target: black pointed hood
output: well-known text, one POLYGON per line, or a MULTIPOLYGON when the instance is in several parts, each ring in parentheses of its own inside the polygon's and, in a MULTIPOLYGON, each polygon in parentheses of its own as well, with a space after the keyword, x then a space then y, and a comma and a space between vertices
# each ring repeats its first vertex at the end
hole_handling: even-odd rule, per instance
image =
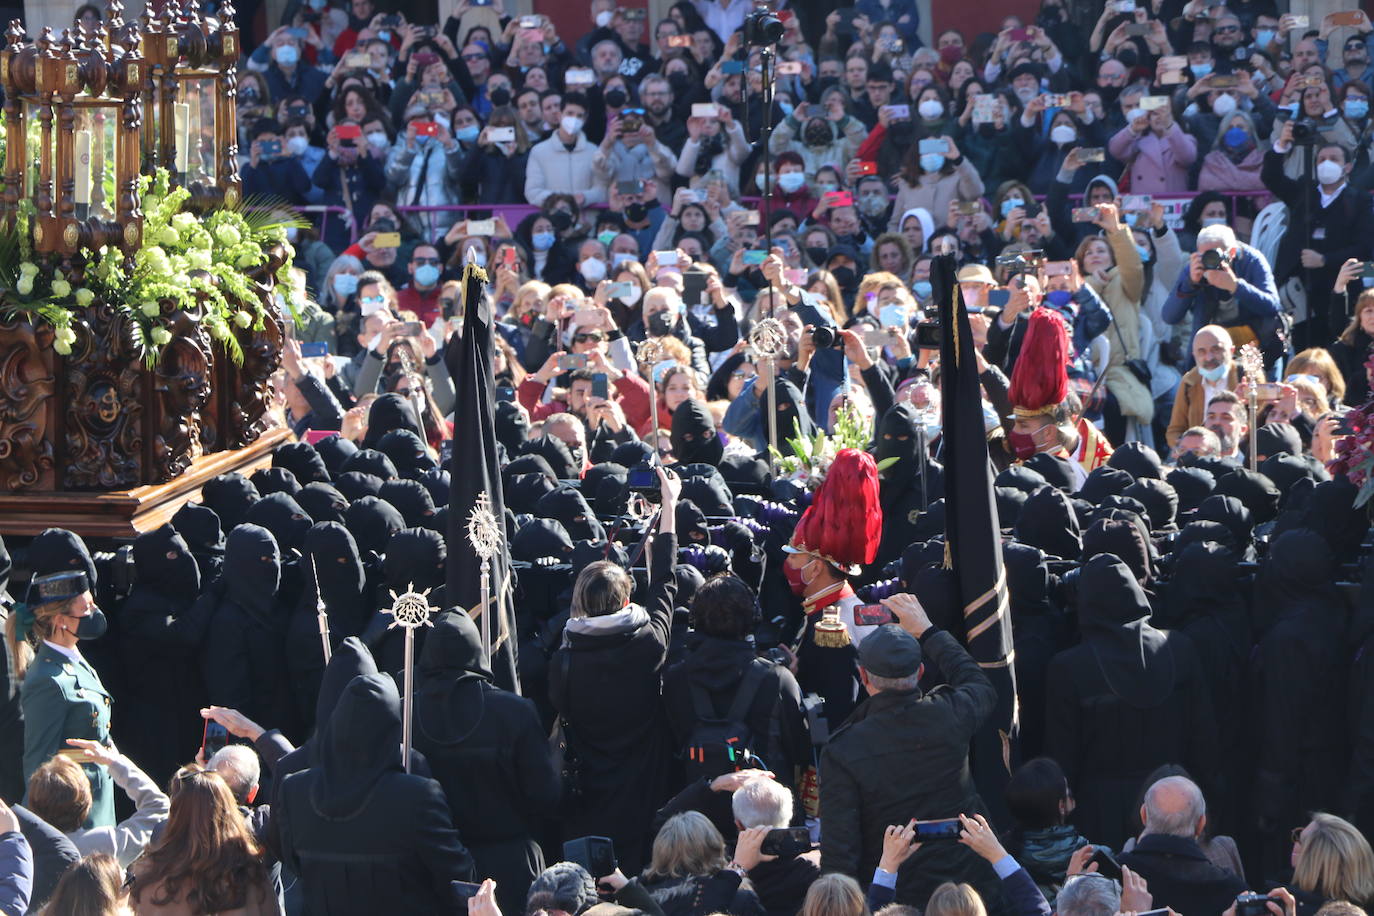
POLYGON ((206 553, 223 554, 225 540, 220 518, 214 510, 201 504, 187 502, 172 517, 171 524, 186 541, 194 553, 206 553))
POLYGON ((245 520, 248 509, 259 499, 261 494, 249 479, 238 473, 231 473, 213 478, 202 486, 202 503, 216 512, 224 531, 230 531, 245 520))
POLYGON ((1158 454, 1150 447, 1139 442, 1129 442, 1116 449, 1108 461, 1108 466, 1121 469, 1131 474, 1134 479, 1149 478, 1163 479, 1163 464, 1158 454))
POLYGON ((278 447, 273 453, 272 463, 274 468, 284 468, 290 471, 302 486, 314 482, 328 482, 331 478, 329 469, 315 446, 305 442, 288 442, 278 447))
POLYGON ((1233 654, 1241 658, 1248 654, 1251 644, 1247 607, 1243 595, 1235 552, 1214 542, 1194 542, 1174 554, 1172 565, 1172 578, 1164 590, 1162 603, 1171 620, 1185 627, 1206 617, 1214 620, 1225 633, 1233 654))
POLYGON ((1123 519, 1098 519, 1083 533, 1081 561, 1085 563, 1095 556, 1109 554, 1123 562, 1131 571, 1137 582, 1147 588, 1153 577, 1148 540, 1142 526, 1123 519))
POLYGON ((381 478, 371 474, 359 471, 350 471, 339 474, 334 485, 351 503, 368 496, 377 497, 384 482, 381 478))
POLYGON ((877 463, 896 458, 895 462, 880 471, 880 498, 885 510, 896 502, 913 486, 919 486, 920 465, 919 452, 924 441, 924 427, 918 411, 911 403, 902 402, 887 410, 879 424, 873 455, 877 463))
POLYGON ((1038 472, 1050 486, 1054 487, 1067 494, 1072 494, 1077 486, 1075 464, 1071 459, 1046 452, 1042 452, 1033 456, 1025 462, 1025 466, 1038 472))
POLYGON ((520 449, 520 453, 541 455, 551 468, 557 479, 577 479, 580 474, 580 468, 566 445, 555 437, 546 434, 524 442, 520 449))
POLYGON ((1254 523, 1258 525, 1267 523, 1277 517, 1281 495, 1274 483, 1261 473, 1253 472, 1245 468, 1238 468, 1216 482, 1215 494, 1236 497, 1250 513, 1254 523))
POLYGON ((302 548, 305 535, 313 523, 310 516, 292 496, 282 492, 275 492, 265 496, 249 510, 247 521, 264 527, 271 531, 284 553, 302 548))
MULTIPOLYGON (((357 637, 348 637, 333 649, 330 660, 324 670, 316 703, 316 713, 317 733, 329 722, 345 691, 354 678, 363 675, 376 675, 378 671, 374 658, 364 643, 357 637)), ((312 759, 312 763, 317 763, 318 759, 312 759)))
POLYGON ((76 533, 60 528, 50 528, 44 530, 30 542, 27 553, 27 563, 33 577, 61 572, 84 571, 93 591, 97 583, 96 567, 84 541, 76 533))
POLYGON ((1104 464, 1090 472, 1076 494, 1077 498, 1096 504, 1108 496, 1120 495, 1134 483, 1134 478, 1126 471, 1104 464))
POLYGON ((1243 551, 1251 546, 1253 524, 1251 514, 1237 498, 1215 494, 1203 501, 1195 514, 1195 521, 1214 521, 1226 526, 1238 547, 1243 551))
POLYGON ((1314 531, 1299 528, 1283 532, 1274 539, 1257 576, 1255 588, 1256 604, 1254 617, 1260 637, 1279 621, 1290 619, 1303 619, 1301 639, 1317 642, 1339 638, 1346 625, 1345 601, 1333 584, 1338 562, 1326 540, 1314 531))
POLYGON ((512 401, 498 401, 494 417, 495 434, 498 441, 509 453, 514 453, 528 437, 530 425, 528 417, 518 404, 512 401))
POLYGON ((291 471, 283 467, 272 467, 260 469, 252 474, 251 481, 263 497, 276 493, 285 493, 292 496, 299 491, 301 484, 291 471))
POLYGON ((523 474, 540 474, 548 478, 550 482, 557 483, 558 478, 553 469, 541 454, 522 454, 509 461, 502 470, 503 482, 507 482, 516 476, 523 474))
POLYGON ((503 492, 505 503, 513 512, 527 514, 536 514, 539 501, 542 497, 556 489, 557 485, 553 480, 543 474, 532 473, 528 474, 517 474, 504 481, 503 492))
POLYGON ((567 532, 560 523, 552 519, 535 518, 521 527, 512 540, 511 548, 513 560, 532 562, 547 558, 554 558, 560 563, 567 563, 573 549, 573 543, 567 532))
POLYGON ((534 507, 534 514, 540 517, 557 520, 572 539, 598 541, 605 540, 605 532, 595 514, 578 489, 567 486, 562 486, 541 496, 534 507))
POLYGON ((481 684, 491 682, 490 665, 482 648, 478 625, 462 610, 455 608, 440 614, 427 634, 416 671, 415 729, 425 739, 444 746, 460 743, 481 720, 483 710, 476 697, 481 684))
POLYGON ((1078 615, 1083 644, 1091 650, 1111 691, 1130 705, 1141 709, 1159 706, 1173 690, 1176 677, 1176 665, 1165 634, 1149 624, 1150 607, 1145 594, 1127 566, 1112 554, 1102 554, 1094 557, 1081 567, 1078 586, 1078 615))
POLYGON ((702 463, 714 466, 718 464, 723 454, 724 447, 717 432, 715 419, 706 402, 690 397, 677 406, 672 415, 670 437, 673 453, 680 463, 702 463))
POLYGON ((227 540, 222 580, 229 598, 262 623, 272 626, 279 624, 275 610, 275 599, 281 576, 281 555, 277 542, 268 529, 251 523, 243 523, 232 530, 227 540))
POLYGON ((346 460, 358 451, 358 447, 350 440, 337 435, 327 437, 314 444, 314 448, 323 461, 330 474, 331 478, 336 478, 342 471, 342 466, 346 460))
MULTIPOLYGON (((436 511, 448 505, 451 497, 452 483, 450 472, 446 469, 433 468, 424 472, 417 478, 429 492, 436 511)), ((444 531, 441 526, 437 530, 444 531)))
POLYGON ((414 433, 421 441, 425 440, 423 429, 412 406, 405 397, 393 392, 380 395, 369 408, 367 431, 361 443, 363 449, 375 449, 382 438, 390 431, 404 429, 414 433))
POLYGON ((1015 529, 1015 538, 1022 543, 1039 548, 1051 556, 1063 559, 1073 559, 1081 553, 1082 546, 1079 523, 1068 497, 1064 492, 1052 486, 1043 486, 1027 499, 1015 529))
POLYGON ((399 478, 399 473, 388 457, 379 451, 369 448, 363 448, 344 461, 341 469, 345 472, 358 471, 375 476, 385 482, 399 478))
POLYGON ((390 459, 400 475, 405 478, 414 479, 426 471, 436 467, 436 462, 431 456, 422 438, 410 429, 396 429, 387 433, 377 441, 376 448, 390 459))
POLYGON ((387 774, 402 772, 401 741, 402 734, 401 701, 394 681, 385 674, 368 674, 354 677, 344 690, 320 736, 320 759, 312 771, 317 774, 311 793, 311 802, 317 813, 326 819, 341 820, 357 815, 367 804, 378 781, 387 774))
MULTIPOLYGON (((430 605, 444 607, 442 587, 445 581, 447 550, 443 536, 437 532, 423 528, 407 528, 393 534, 387 546, 383 567, 387 587, 399 594, 403 590, 423 591, 430 588, 430 605)), ((385 600, 386 606, 390 606, 391 601, 385 600)))
POLYGON ((430 528, 434 526, 435 507, 428 490, 420 482, 413 480, 403 479, 388 482, 382 486, 379 496, 389 503, 401 513, 407 527, 421 527, 430 528))
POLYGON ((369 552, 381 555, 385 553, 388 543, 393 535, 405 527, 404 519, 398 511, 388 503, 376 497, 366 496, 351 503, 345 516, 345 525, 353 536, 361 553, 366 557, 369 552))
POLYGON ((1209 471, 1195 467, 1179 467, 1170 471, 1166 481, 1174 488, 1178 501, 1177 514, 1194 512, 1213 491, 1215 487, 1215 479, 1209 471))
POLYGON ((316 523, 328 521, 343 522, 349 502, 340 491, 328 483, 313 482, 304 486, 295 498, 298 503, 316 523))
POLYGON ((132 551, 138 583, 174 600, 178 604, 190 604, 199 593, 201 585, 200 570, 189 546, 169 523, 139 536, 133 542, 132 551))
POLYGON ((1178 496, 1172 485, 1163 480, 1143 476, 1124 491, 1123 496, 1133 499, 1142 504, 1150 530, 1162 532, 1174 530, 1178 504, 1178 496))
POLYGON ((304 584, 301 607, 313 613, 316 607, 315 579, 323 596, 332 634, 362 626, 372 609, 367 607, 366 578, 360 553, 352 534, 341 523, 330 521, 316 524, 306 533, 303 551, 307 558, 302 573, 304 584))
POLYGON ((1049 483, 1044 476, 1032 468, 1023 465, 1013 464, 999 473, 994 480, 994 485, 1014 488, 1023 491, 1029 496, 1049 483))

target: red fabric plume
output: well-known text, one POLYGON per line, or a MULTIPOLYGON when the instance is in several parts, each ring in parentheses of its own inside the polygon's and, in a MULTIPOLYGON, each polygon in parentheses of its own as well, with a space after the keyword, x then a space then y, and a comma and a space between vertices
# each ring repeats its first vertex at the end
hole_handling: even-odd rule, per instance
POLYGON ((1068 392, 1067 364, 1069 353, 1069 336, 1063 319, 1049 308, 1036 308, 1031 312, 1027 328, 1012 373, 1009 392, 1011 403, 1024 411, 1035 412, 1064 402, 1068 392))
POLYGON ((873 455, 856 449, 843 449, 836 456, 809 506, 798 523, 792 539, 793 544, 823 557, 840 567, 855 567, 872 563, 876 557, 881 536, 882 514, 879 502, 878 473, 873 455))

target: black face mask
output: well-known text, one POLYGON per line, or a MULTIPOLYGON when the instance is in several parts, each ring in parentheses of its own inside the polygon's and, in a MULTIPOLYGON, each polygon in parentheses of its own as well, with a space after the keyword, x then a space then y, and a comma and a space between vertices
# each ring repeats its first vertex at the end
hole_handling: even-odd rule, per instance
POLYGON ((686 73, 674 72, 668 76, 669 83, 675 94, 680 94, 689 87, 689 78, 686 73))
POLYGON ((807 255, 814 264, 822 265, 829 250, 825 247, 813 246, 805 249, 807 255))
POLYGON ((857 276, 853 268, 847 267, 840 267, 832 270, 831 272, 840 288, 846 290, 853 288, 857 283, 857 276))
POLYGON ((826 92, 832 86, 838 85, 839 79, 837 76, 823 76, 818 79, 816 83, 817 96, 818 98, 826 92))
POLYGON ((648 209, 645 204, 636 202, 628 204, 624 209, 625 217, 627 221, 636 223, 644 221, 647 217, 648 213, 648 209))
POLYGON ((562 209, 558 209, 549 214, 549 219, 557 232, 564 232, 573 225, 573 219, 571 213, 562 209))
POLYGON ((107 632, 108 622, 103 612, 97 607, 93 607, 86 616, 79 618, 78 626, 74 632, 77 638, 81 640, 97 640, 107 632))
POLYGON ((833 135, 829 126, 824 121, 814 120, 807 123, 803 133, 805 144, 810 147, 824 147, 830 145, 833 139, 833 135))
POLYGON ((491 92, 490 97, 490 101, 494 107, 504 107, 510 104, 511 100, 511 91, 503 86, 501 86, 491 92))
POLYGON ((626 92, 619 88, 614 88, 604 93, 604 100, 607 106, 614 108, 619 108, 625 105, 628 100, 626 92))
POLYGON ((664 310, 651 314, 646 321, 647 330, 651 336, 665 336, 671 333, 675 324, 669 311, 664 310))
POLYGON ((1134 69, 1138 61, 1138 54, 1136 49, 1129 45, 1123 45, 1116 53, 1116 59, 1129 70, 1134 69))

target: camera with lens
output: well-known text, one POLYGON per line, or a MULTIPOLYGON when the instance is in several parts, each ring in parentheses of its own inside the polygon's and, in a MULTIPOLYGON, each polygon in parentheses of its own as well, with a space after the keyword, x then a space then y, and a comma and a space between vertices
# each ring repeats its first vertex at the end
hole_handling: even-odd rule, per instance
POLYGON ((623 115, 618 124, 619 131, 622 135, 638 133, 643 127, 643 119, 638 115, 623 115))
POLYGON ((1218 248, 1213 248, 1201 252, 1201 263, 1204 270, 1220 270, 1229 263, 1230 259, 1222 249, 1218 248))
POLYGON ((1038 272, 1044 259, 1043 251, 1033 250, 1032 251, 1020 252, 998 256, 995 263, 997 267, 1004 270, 1009 281, 1013 277, 1024 274, 1038 272))
POLYGON ((812 341, 817 349, 844 349, 844 340, 839 329, 828 326, 819 326, 813 328, 811 332, 812 341))
POLYGON ((645 462, 630 468, 627 475, 626 488, 631 492, 639 495, 649 502, 657 502, 662 494, 656 470, 653 466, 645 462))
POLYGON ((916 332, 917 348, 925 350, 937 350, 941 348, 943 340, 943 334, 942 327, 937 320, 921 320, 917 326, 916 332))
POLYGON ((1262 894, 1246 893, 1236 897, 1234 911, 1236 916, 1271 916, 1267 905, 1272 899, 1262 894))
POLYGON ((1316 143, 1319 137, 1317 125, 1310 120, 1305 119, 1293 122, 1292 129, 1292 140, 1295 145, 1312 145, 1316 143))
POLYGON ((743 37, 745 45, 754 46, 761 46, 777 44, 782 38, 784 33, 784 26, 780 19, 765 6, 757 9, 745 18, 743 25, 743 37))

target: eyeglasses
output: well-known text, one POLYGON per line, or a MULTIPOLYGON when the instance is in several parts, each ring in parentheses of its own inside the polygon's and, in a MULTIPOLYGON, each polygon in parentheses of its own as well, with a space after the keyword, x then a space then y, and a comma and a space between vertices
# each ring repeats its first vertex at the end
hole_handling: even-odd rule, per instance
POLYGON ((360 302, 364 304, 384 304, 386 300, 384 296, 371 296, 369 297, 361 297, 360 302))
POLYGON ((462 54, 462 60, 470 62, 474 61, 487 60, 487 56, 483 54, 462 54))
POLYGON ((434 265, 436 266, 441 264, 441 260, 436 257, 412 257, 412 263, 416 265, 434 265))
POLYGON ((731 378, 745 380, 757 377, 757 372, 745 370, 736 370, 731 374, 731 378))
POLYGON ((1219 34, 1224 33, 1232 33, 1241 31, 1239 25, 1227 25, 1218 27, 1214 31, 1219 34))
POLYGON ((596 342, 600 342, 604 339, 602 334, 598 332, 591 332, 587 333, 579 333, 575 335, 573 339, 574 343, 596 342))

